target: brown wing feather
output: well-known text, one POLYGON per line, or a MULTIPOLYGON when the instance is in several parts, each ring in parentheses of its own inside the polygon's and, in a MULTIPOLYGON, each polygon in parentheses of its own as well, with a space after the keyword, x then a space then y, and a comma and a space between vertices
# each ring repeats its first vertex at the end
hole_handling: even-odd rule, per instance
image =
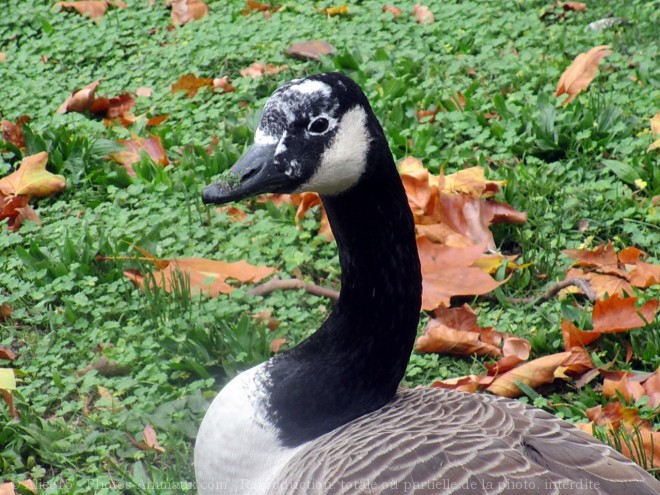
POLYGON ((537 495, 660 495, 660 483, 641 468, 614 450, 546 412, 528 407, 517 401, 492 396, 439 389, 401 390, 392 402, 385 407, 339 428, 306 445, 286 466, 270 490, 271 495, 299 493, 344 495, 367 494, 485 495, 537 495))

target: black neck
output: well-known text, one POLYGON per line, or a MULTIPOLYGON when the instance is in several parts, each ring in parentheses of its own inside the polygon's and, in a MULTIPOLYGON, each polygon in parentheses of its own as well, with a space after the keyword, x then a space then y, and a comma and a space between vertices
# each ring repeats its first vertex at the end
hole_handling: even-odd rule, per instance
POLYGON ((268 366, 271 380, 268 386, 270 395, 269 413, 279 430, 284 445, 294 446, 317 437, 364 414, 380 408, 392 399, 405 371, 415 339, 421 302, 421 274, 415 240, 413 220, 402 185, 386 142, 372 143, 369 159, 369 167, 358 184, 346 192, 336 196, 322 198, 338 245, 342 276, 341 296, 330 316, 317 332, 297 347, 271 360, 268 366))

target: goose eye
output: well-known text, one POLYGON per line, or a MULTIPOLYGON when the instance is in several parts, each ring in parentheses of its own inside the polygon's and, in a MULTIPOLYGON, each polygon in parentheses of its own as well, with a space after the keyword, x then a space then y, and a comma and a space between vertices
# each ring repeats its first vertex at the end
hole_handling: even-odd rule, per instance
POLYGON ((329 126, 329 120, 323 117, 320 117, 310 122, 307 131, 314 134, 321 134, 325 132, 329 126))

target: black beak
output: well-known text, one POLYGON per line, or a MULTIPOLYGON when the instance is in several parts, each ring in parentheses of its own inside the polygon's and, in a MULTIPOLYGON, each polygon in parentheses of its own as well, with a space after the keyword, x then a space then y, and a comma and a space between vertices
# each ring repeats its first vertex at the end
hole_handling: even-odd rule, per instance
POLYGON ((224 204, 267 192, 274 192, 281 186, 288 182, 289 178, 283 173, 278 171, 274 163, 276 144, 254 144, 236 163, 230 170, 231 177, 229 181, 216 183, 205 188, 202 193, 202 199, 205 204, 224 204))

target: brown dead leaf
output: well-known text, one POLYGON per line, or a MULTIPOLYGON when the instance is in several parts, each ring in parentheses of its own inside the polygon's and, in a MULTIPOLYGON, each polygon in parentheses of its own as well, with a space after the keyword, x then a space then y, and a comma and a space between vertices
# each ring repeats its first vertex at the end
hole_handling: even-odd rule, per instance
POLYGON ((264 309, 251 316, 254 320, 260 323, 265 324, 270 331, 274 331, 278 328, 280 323, 277 319, 272 316, 272 311, 268 309, 264 309))
POLYGON ((434 18, 433 14, 428 7, 422 5, 418 3, 413 7, 413 13, 418 23, 423 25, 430 24, 434 22, 434 18))
POLYGON ((7 57, 5 53, 0 51, 0 63, 5 63, 7 61, 7 57))
MULTIPOLYGON (((224 281, 228 279, 234 279, 243 283, 255 283, 272 274, 276 269, 268 267, 252 265, 243 260, 234 263, 196 258, 158 260, 167 263, 165 267, 153 273, 153 280, 149 280, 150 285, 154 284, 168 292, 172 292, 179 285, 182 275, 188 277, 190 282, 190 289, 192 293, 202 293, 211 297, 232 292, 235 288, 224 281)), ((145 278, 142 274, 130 271, 125 271, 124 275, 139 287, 143 287, 145 283, 145 278)))
POLYGON ((108 97, 100 97, 94 99, 89 108, 90 113, 105 117, 112 119, 114 118, 126 116, 134 105, 135 101, 134 97, 127 92, 116 97, 106 98, 108 97))
POLYGON ((491 376, 467 375, 462 377, 445 379, 445 380, 436 381, 431 384, 431 387, 436 388, 442 388, 462 391, 464 392, 473 393, 486 386, 490 385, 494 378, 491 376))
POLYGON ((125 168, 130 176, 135 177, 135 173, 132 166, 140 160, 143 152, 147 154, 155 163, 165 166, 170 163, 168 159, 159 137, 152 134, 149 138, 134 137, 126 140, 118 140, 117 143, 122 145, 127 149, 110 154, 110 158, 118 163, 125 168))
POLYGON ((89 109, 93 103, 95 98, 95 93, 102 79, 98 79, 80 89, 73 91, 60 107, 56 111, 57 114, 71 112, 76 112, 81 113, 89 109))
POLYGON ((633 402, 637 401, 647 393, 642 385, 642 378, 648 378, 648 376, 641 376, 632 372, 620 371, 602 371, 600 372, 604 379, 603 384, 603 393, 608 399, 617 398, 619 393, 626 401, 633 402))
POLYGON ((181 25, 194 20, 198 20, 208 15, 208 6, 201 0, 171 0, 171 9, 172 7, 171 19, 173 25, 181 25))
POLYGON ((566 278, 574 277, 588 279, 594 290, 600 298, 615 294, 619 295, 632 294, 632 287, 647 288, 660 282, 660 266, 647 263, 643 261, 648 256, 645 252, 633 247, 628 247, 622 250, 617 254, 610 242, 608 245, 601 245, 592 250, 566 250, 562 252, 575 260, 574 268, 567 270, 566 278))
POLYGON ((144 441, 139 441, 132 437, 131 435, 127 434, 129 441, 137 448, 141 450, 148 451, 152 451, 161 453, 165 453, 165 449, 160 445, 158 441, 156 432, 154 428, 150 425, 146 425, 143 430, 144 441))
POLYGON ((95 369, 101 376, 108 377, 125 376, 130 374, 131 370, 130 366, 122 365, 115 361, 109 360, 106 356, 102 356, 95 361, 95 362, 76 372, 76 376, 82 376, 95 369))
POLYGON ((441 191, 445 193, 461 193, 466 194, 472 197, 487 198, 496 195, 506 183, 505 181, 494 181, 485 179, 484 167, 476 166, 461 170, 453 174, 445 176, 442 170, 438 180, 442 184, 441 191))
POLYGON ((505 283, 508 279, 499 282, 495 280, 482 270, 472 266, 483 253, 484 245, 476 245, 458 248, 430 242, 426 237, 417 237, 417 244, 422 269, 423 283, 422 308, 428 312, 441 306, 449 306, 451 296, 481 295, 491 291, 505 283))
MULTIPOLYGON (((13 360, 15 360, 17 356, 16 355, 12 350, 4 346, 0 345, 0 359, 13 360)), ((1 305, 1 309, 9 306, 4 303, 1 305)), ((1 310, 0 313, 1 316, 3 314, 1 310)), ((0 316, 0 320, 4 319, 0 316)), ((11 314, 11 311, 8 313, 11 314)))
POLYGON ((557 5, 567 11, 586 12, 587 6, 585 3, 569 1, 570 2, 557 2, 557 5))
POLYGON ((385 13, 389 12, 395 18, 400 17, 403 13, 403 11, 399 8, 395 6, 390 5, 386 5, 385 7, 384 5, 382 11, 385 13))
POLYGON ((81 14, 93 19, 103 17, 105 14, 108 6, 112 6, 126 9, 126 4, 120 1, 98 0, 82 0, 84 1, 61 2, 54 4, 64 10, 74 10, 81 14))
POLYGON ((313 60, 320 61, 322 55, 332 55, 335 51, 335 47, 323 40, 311 40, 307 41, 304 41, 292 43, 286 50, 286 54, 293 57, 305 60, 313 60))
POLYGON ((284 338, 276 338, 271 341, 270 347, 270 351, 271 353, 275 353, 279 352, 280 348, 288 341, 284 338))
POLYGON ((331 16, 348 15, 349 11, 349 7, 347 6, 336 6, 338 7, 333 7, 325 8, 318 10, 323 14, 329 16, 331 16))
POLYGON ((252 65, 245 69, 240 70, 240 74, 244 77, 257 78, 270 75, 275 75, 285 70, 289 69, 288 65, 284 65, 278 66, 269 63, 265 64, 256 62, 252 64, 252 65))
POLYGON ((5 120, 0 121, 1 138, 4 141, 12 144, 18 148, 24 150, 26 149, 26 145, 23 132, 23 124, 27 123, 31 119, 26 115, 18 117, 15 123, 5 120))
POLYGON ((18 169, 0 180, 0 193, 6 196, 20 195, 41 198, 47 197, 62 191, 66 186, 66 181, 64 176, 53 174, 45 169, 48 161, 48 154, 45 152, 41 152, 34 155, 27 156, 22 160, 18 169))
MULTIPOLYGON (((12 312, 12 308, 9 304, 5 303, 1 303, 0 306, 0 322, 5 321, 11 317, 12 312)), ((2 218, 0 214, 0 216, 0 221, 2 218)))
POLYGON ((25 493, 25 489, 36 495, 38 492, 37 488, 35 484, 32 480, 28 479, 23 481, 13 482, 0 483, 0 495, 17 495, 19 492, 16 491, 17 487, 16 482, 22 488, 20 493, 25 493))
POLYGON ((623 298, 616 293, 608 299, 596 301, 593 309, 592 318, 594 331, 604 333, 613 333, 624 332, 636 328, 644 327, 654 321, 659 304, 658 299, 653 299, 638 307, 636 305, 637 297, 633 297, 623 298))
POLYGON ((214 84, 214 80, 211 78, 200 78, 190 72, 180 77, 171 87, 171 93, 175 93, 179 91, 185 91, 190 99, 195 96, 199 90, 204 87, 213 88, 214 84))
POLYGON ((139 97, 151 97, 153 94, 153 90, 150 88, 141 86, 137 88, 135 94, 139 97))
POLYGON ((652 143, 651 143, 647 149, 647 152, 656 149, 660 149, 660 111, 654 117, 650 119, 651 134, 657 139, 652 143))
POLYGON ((221 78, 213 78, 213 89, 222 89, 222 92, 225 93, 233 92, 237 89, 231 85, 228 79, 228 76, 224 76, 221 78))
POLYGON ((579 329, 571 320, 563 320, 561 326, 562 335, 563 337, 564 347, 567 351, 574 347, 584 347, 595 341, 601 336, 601 332, 586 331, 579 329))
POLYGON ((495 378, 487 390, 499 396, 514 398, 522 395, 522 392, 515 383, 520 382, 532 388, 555 381, 557 370, 561 376, 568 372, 585 371, 589 364, 593 369, 589 356, 583 349, 574 348, 569 351, 545 356, 523 364, 495 378))
POLYGON ((246 0, 246 8, 241 12, 244 16, 249 14, 253 12, 261 12, 265 15, 274 13, 280 9, 282 5, 275 5, 275 6, 263 3, 258 2, 253 0, 246 0))
POLYGON ((555 95, 560 96, 563 94, 569 94, 568 98, 563 102, 563 106, 569 104, 581 92, 587 89, 589 85, 595 77, 597 73, 600 61, 606 56, 612 53, 609 46, 605 45, 601 45, 594 48, 585 53, 579 54, 561 76, 556 91, 555 95))

